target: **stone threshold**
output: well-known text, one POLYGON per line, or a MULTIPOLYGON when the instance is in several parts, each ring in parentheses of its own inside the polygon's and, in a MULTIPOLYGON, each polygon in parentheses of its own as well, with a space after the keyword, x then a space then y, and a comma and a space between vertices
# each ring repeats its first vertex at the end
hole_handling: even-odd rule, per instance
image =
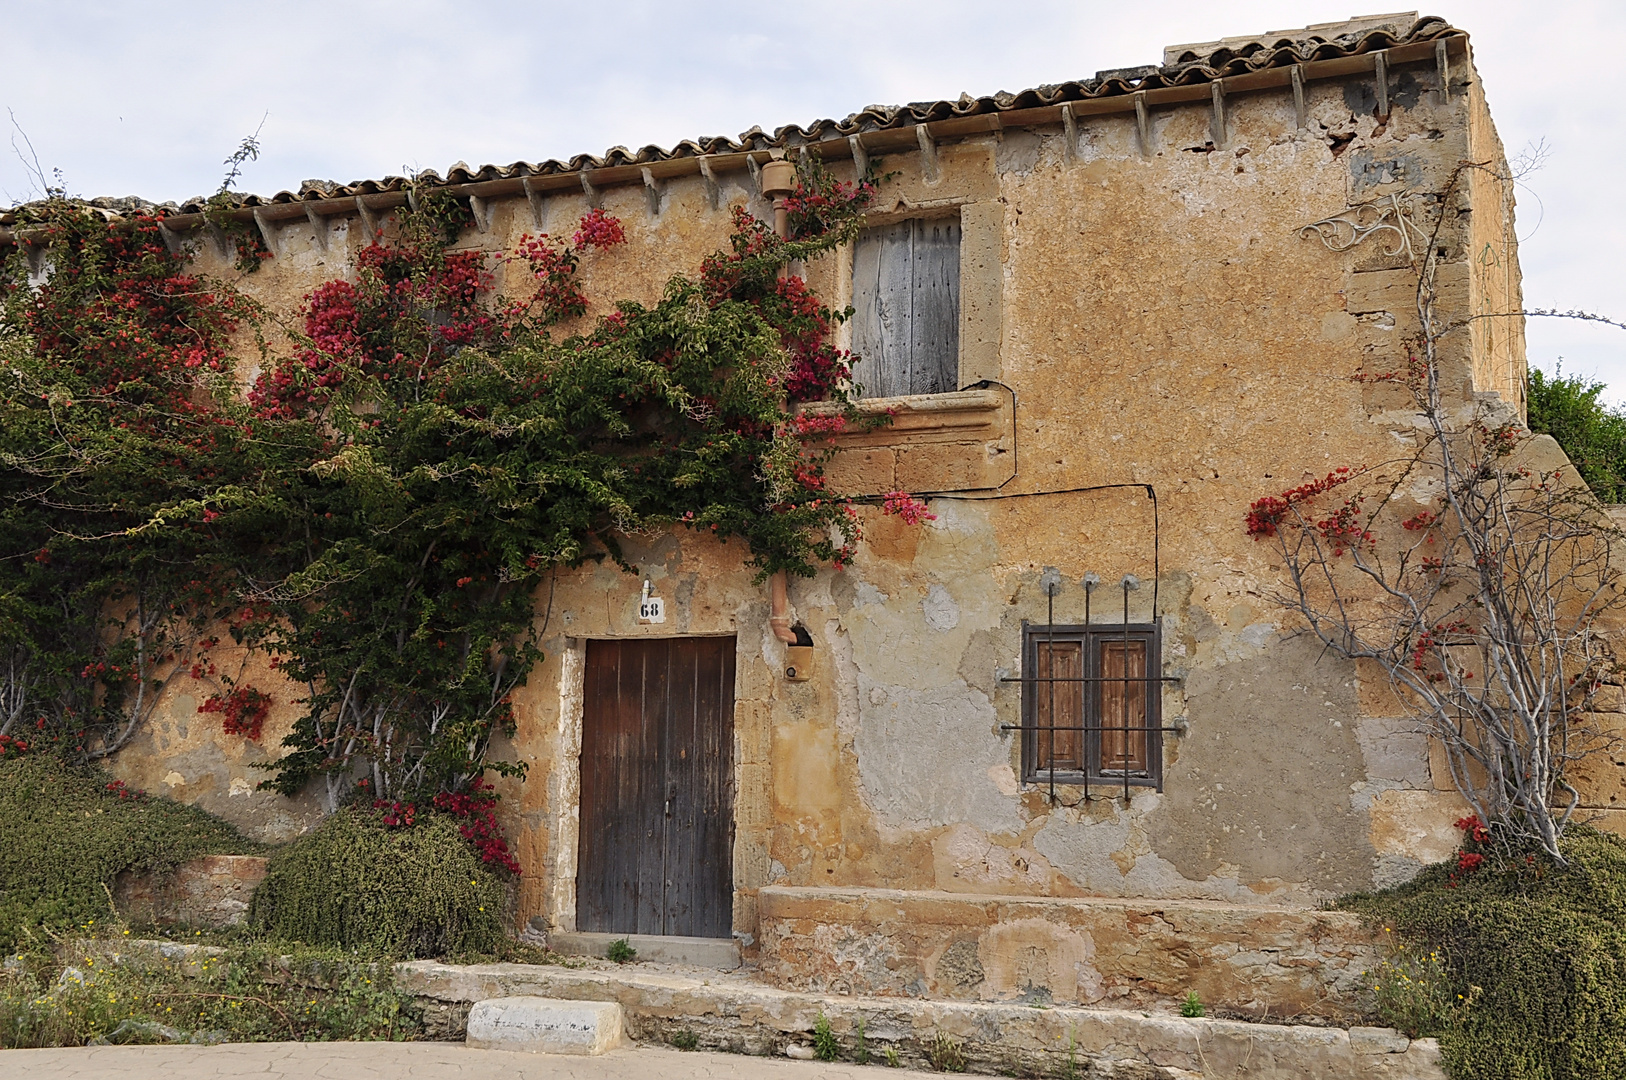
POLYGON ((614 942, 624 941, 635 950, 637 959, 711 969, 733 970, 742 966, 739 945, 733 939, 574 931, 561 931, 548 935, 547 948, 561 955, 606 958, 614 942))
POLYGON ((509 964, 457 965, 414 960, 396 966, 397 986, 421 1000, 435 1038, 463 1038, 468 1011, 476 1001, 517 996, 617 1002, 623 1007, 628 1036, 645 1043, 694 1042, 701 1049, 779 1056, 804 1053, 821 1013, 840 1043, 843 1061, 858 1059, 860 1031, 871 1062, 882 1063, 889 1048, 901 1065, 930 1069, 934 1053, 958 1052, 969 1072, 1012 1075, 1085 1075, 1105 1080, 1218 1080, 1241 1076, 1259 1080, 1446 1080, 1435 1040, 1410 1040, 1391 1029, 1323 1027, 1185 1018, 1166 1012, 803 993, 764 985, 744 974, 636 965, 584 968, 509 964))

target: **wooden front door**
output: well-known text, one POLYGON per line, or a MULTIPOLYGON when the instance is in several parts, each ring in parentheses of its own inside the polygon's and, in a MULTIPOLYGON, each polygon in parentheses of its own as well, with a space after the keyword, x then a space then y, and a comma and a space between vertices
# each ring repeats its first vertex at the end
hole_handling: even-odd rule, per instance
POLYGON ((584 931, 726 938, 732 931, 733 733, 734 637, 591 640, 587 644, 581 761, 580 840, 577 886, 577 929, 584 931))

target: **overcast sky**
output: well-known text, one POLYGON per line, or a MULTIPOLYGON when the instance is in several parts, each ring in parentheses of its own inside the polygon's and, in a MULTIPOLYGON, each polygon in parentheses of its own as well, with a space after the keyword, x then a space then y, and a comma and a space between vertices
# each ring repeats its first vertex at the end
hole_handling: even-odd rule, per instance
MULTIPOLYGON (((775 126, 846 115, 868 104, 931 100, 1089 77, 1095 70, 1159 62, 1162 46, 1344 19, 1358 3, 1179 0, 989 3, 985 0, 806 0, 793 4, 624 0, 614 3, 482 0, 152 0, 139 2, 0 0, 0 108, 11 110, 47 173, 60 168, 70 193, 86 196, 136 194, 159 201, 211 192, 220 184, 223 158, 262 123, 262 158, 247 166, 239 188, 268 195, 311 178, 351 181, 416 169, 545 159, 775 126)), ((1626 40, 1626 4, 1616 0, 1550 0, 1540 3, 1451 0, 1428 10, 1469 31, 1496 122, 1511 155, 1540 140, 1550 155, 1518 195, 1526 306, 1590 309, 1626 319, 1626 219, 1617 200, 1626 170, 1626 118, 1609 44, 1626 40)), ((1606 380, 1615 401, 1626 401, 1626 331, 1538 318, 1529 325, 1530 361, 1606 380)), ((0 206, 38 194, 24 161, 0 140, 0 206)))

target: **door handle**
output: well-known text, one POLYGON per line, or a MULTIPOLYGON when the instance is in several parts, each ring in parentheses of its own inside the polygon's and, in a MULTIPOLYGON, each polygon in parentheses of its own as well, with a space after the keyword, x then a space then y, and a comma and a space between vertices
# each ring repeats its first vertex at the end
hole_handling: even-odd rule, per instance
POLYGON ((671 807, 672 801, 670 797, 665 800, 665 816, 669 818, 671 817, 671 807))

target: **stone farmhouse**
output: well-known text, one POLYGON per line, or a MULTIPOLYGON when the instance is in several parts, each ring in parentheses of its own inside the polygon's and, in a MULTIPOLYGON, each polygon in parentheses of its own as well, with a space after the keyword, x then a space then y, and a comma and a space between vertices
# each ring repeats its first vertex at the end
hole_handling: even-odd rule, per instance
MULTIPOLYGON (((536 596, 544 659, 518 698, 518 734, 496 752, 529 764, 525 781, 501 783, 521 866, 514 925, 564 944, 594 934, 729 940, 773 982, 816 991, 1064 1003, 1139 1002, 1196 987, 1207 999, 1277 1015, 1341 1015, 1371 952, 1349 917, 1316 908, 1331 896, 1400 882, 1452 853, 1464 804, 1381 680, 1295 635, 1272 598, 1281 570, 1242 527, 1249 501, 1344 464, 1381 458, 1412 421, 1395 388, 1349 377, 1400 365, 1415 316, 1416 206, 1463 161, 1505 163, 1465 31, 1412 12, 1166 49, 1161 62, 1018 92, 862 110, 845 119, 546 163, 454 168, 415 179, 467 199, 475 218, 458 245, 495 254, 601 206, 625 223, 630 256, 588 269, 588 298, 655 300, 666 280, 726 243, 732 207, 770 218, 776 161, 814 151, 842 179, 876 164, 891 176, 859 239, 806 271, 820 295, 855 312, 838 332, 858 355, 864 409, 893 411, 890 426, 842 435, 833 484, 854 494, 917 493, 935 517, 915 527, 867 509, 864 546, 851 566, 757 586, 738 549, 683 531, 628 541, 636 578, 608 564, 558 572, 536 596)), ((260 744, 221 738, 184 690, 112 767, 131 783, 203 805, 269 840, 296 836, 322 808, 254 788, 294 711, 279 705, 260 744)), ((374 231, 413 198, 412 181, 396 177, 244 199, 239 210, 275 255, 238 286, 280 311, 348 268, 374 231)), ((1439 280, 1453 317, 1519 311, 1521 294, 1512 187, 1480 173, 1462 193, 1439 280)), ((1481 319, 1446 345, 1447 392, 1466 403, 1498 396, 1522 415, 1526 358, 1520 317, 1481 319)), ((173 207, 167 225, 206 273, 237 276, 195 202, 173 207)), ((1587 793, 1609 825, 1608 793, 1587 793)))

